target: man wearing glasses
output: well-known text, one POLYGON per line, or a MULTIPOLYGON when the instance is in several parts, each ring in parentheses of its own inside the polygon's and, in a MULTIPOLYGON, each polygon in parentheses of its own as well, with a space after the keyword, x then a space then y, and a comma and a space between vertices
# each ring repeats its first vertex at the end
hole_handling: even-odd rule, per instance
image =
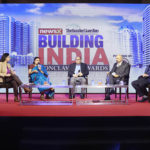
MULTIPOLYGON (((70 65, 68 71, 68 77, 70 77, 70 85, 74 86, 73 87, 71 90, 71 94, 72 93, 69 98, 70 98, 70 99, 75 97, 75 87, 77 83, 81 83, 79 84, 84 85, 86 84, 86 81, 85 77, 88 76, 89 72, 87 64, 81 62, 81 57, 77 56, 76 58, 76 62, 70 65)), ((84 99, 85 95, 85 88, 82 88, 81 91, 80 98, 83 99, 84 99)))

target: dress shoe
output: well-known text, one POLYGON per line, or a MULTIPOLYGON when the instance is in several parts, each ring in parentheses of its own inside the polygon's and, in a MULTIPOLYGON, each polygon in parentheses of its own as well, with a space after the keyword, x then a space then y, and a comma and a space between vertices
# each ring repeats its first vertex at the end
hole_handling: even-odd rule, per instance
POLYGON ((104 100, 111 100, 110 96, 108 95, 107 94, 104 100))
POLYGON ((140 102, 144 102, 148 100, 148 97, 144 98, 143 96, 142 100, 137 101, 140 102))
POLYGON ((32 92, 32 89, 28 88, 24 88, 25 93, 29 93, 32 92))
POLYGON ((80 94, 80 98, 83 99, 85 98, 85 94, 80 94))
POLYGON ((69 97, 69 99, 74 99, 75 98, 75 94, 70 94, 69 97))
POLYGON ((14 98, 14 102, 19 102, 18 97, 16 95, 14 98))

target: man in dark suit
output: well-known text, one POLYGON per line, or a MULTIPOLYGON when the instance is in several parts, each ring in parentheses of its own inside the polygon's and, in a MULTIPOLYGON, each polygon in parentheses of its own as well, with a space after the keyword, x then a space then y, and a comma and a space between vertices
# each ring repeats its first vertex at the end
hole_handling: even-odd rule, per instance
MULTIPOLYGON (((123 58, 122 55, 117 55, 116 58, 116 62, 113 66, 112 70, 111 71, 107 73, 107 79, 110 79, 106 81, 106 84, 119 84, 121 80, 122 81, 123 81, 124 84, 128 84, 129 75, 130 69, 130 64, 128 62, 124 61, 123 62, 123 58)), ((106 91, 106 95, 105 100, 111 100, 110 95, 114 93, 114 89, 107 88, 106 91)))
POLYGON ((146 89, 146 88, 150 83, 150 65, 148 65, 145 70, 145 73, 142 75, 138 77, 138 79, 132 82, 132 85, 135 89, 140 97, 143 97, 142 100, 138 101, 141 102, 143 102, 147 100, 148 100, 148 93, 146 89))
MULTIPOLYGON (((75 96, 74 92, 75 93, 74 89, 75 91, 75 86, 77 82, 80 82, 81 85, 85 85, 86 84, 86 80, 85 77, 88 76, 89 72, 87 64, 81 62, 81 57, 77 56, 76 58, 76 62, 70 65, 68 71, 68 77, 71 77, 70 81, 70 85, 73 85, 73 88, 71 89, 72 91, 70 92, 74 94, 69 96, 71 97, 69 98, 75 97, 75 96)), ((85 88, 82 88, 81 91, 80 97, 83 99, 85 95, 85 88)))

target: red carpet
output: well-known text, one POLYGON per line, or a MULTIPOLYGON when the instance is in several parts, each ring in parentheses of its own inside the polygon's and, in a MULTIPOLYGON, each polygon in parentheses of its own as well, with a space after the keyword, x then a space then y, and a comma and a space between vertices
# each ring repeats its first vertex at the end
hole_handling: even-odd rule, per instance
MULTIPOLYGON (((18 103, 13 102, 13 95, 9 93, 9 101, 7 104, 5 94, 1 94, 0 101, 0 116, 63 116, 73 116, 122 116, 150 116, 150 103, 146 102, 143 103, 135 102, 135 94, 130 94, 129 97, 129 104, 127 105, 120 105, 122 104, 116 105, 75 105, 75 104, 71 106, 22 106, 18 103)), ((88 94, 88 98, 95 97, 93 98, 98 97, 102 99, 104 98, 104 94, 88 94)), ((66 98, 67 95, 63 94, 56 94, 56 99, 60 100, 62 97, 62 99, 66 98)), ((39 99, 39 94, 33 94, 33 100, 38 99, 39 99)), ((23 99, 27 99, 29 95, 23 95, 23 99)))

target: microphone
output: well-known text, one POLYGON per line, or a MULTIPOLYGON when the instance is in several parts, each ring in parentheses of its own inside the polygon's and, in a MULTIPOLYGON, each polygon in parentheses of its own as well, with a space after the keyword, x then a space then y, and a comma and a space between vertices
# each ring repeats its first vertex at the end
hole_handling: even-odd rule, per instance
POLYGON ((41 68, 41 64, 39 62, 38 64, 38 68, 41 68))

